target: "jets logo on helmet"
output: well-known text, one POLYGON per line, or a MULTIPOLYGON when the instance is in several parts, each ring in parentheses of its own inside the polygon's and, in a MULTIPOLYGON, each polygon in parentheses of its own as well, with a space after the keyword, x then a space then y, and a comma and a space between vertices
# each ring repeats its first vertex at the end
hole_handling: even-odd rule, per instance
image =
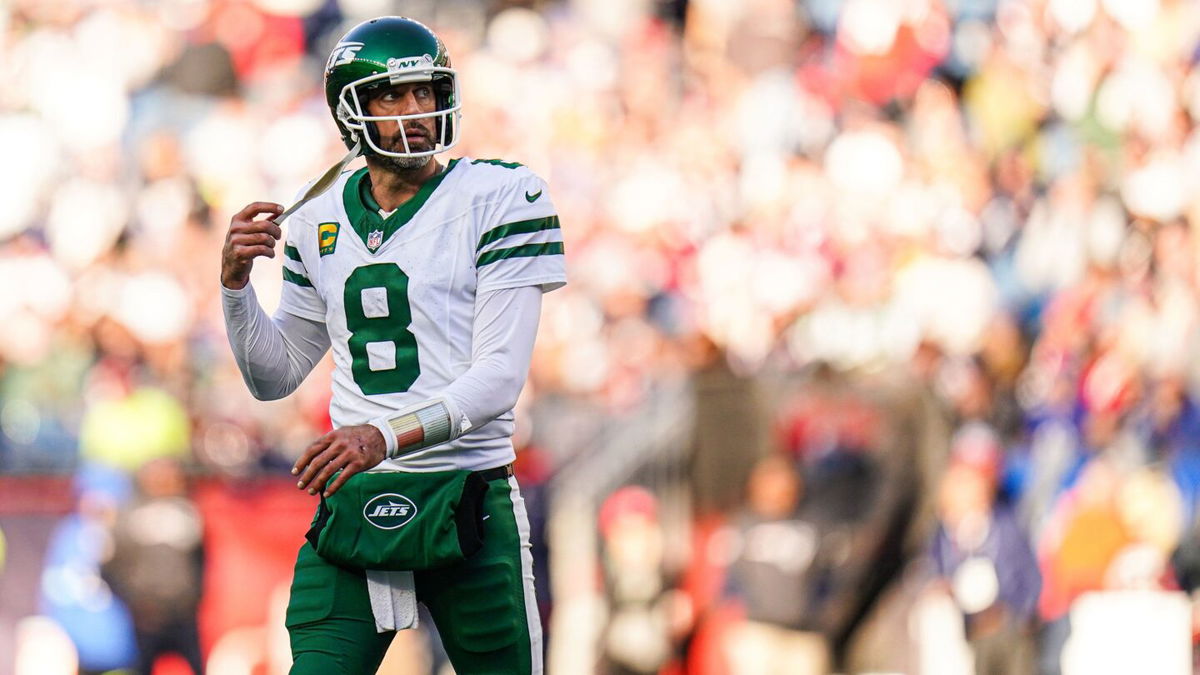
POLYGON ((345 143, 349 149, 361 138, 369 152, 399 158, 428 156, 448 150, 458 142, 461 116, 461 107, 457 76, 444 45, 432 30, 417 21, 403 17, 382 17, 359 24, 346 33, 331 52, 325 74, 325 91, 328 105, 345 143), (374 87, 428 81, 437 100, 434 112, 404 115, 370 116, 366 111, 366 93, 374 87), (382 148, 374 124, 387 119, 402 126, 408 120, 432 118, 435 123, 434 148, 423 151, 395 151, 382 148))
POLYGON ((327 65, 327 70, 336 65, 340 65, 352 62, 358 52, 364 45, 360 42, 340 42, 331 52, 327 65))

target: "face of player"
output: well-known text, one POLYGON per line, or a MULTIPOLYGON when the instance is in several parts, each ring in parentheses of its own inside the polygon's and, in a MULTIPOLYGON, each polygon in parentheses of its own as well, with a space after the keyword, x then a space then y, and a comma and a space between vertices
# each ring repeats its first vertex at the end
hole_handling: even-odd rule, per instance
MULTIPOLYGON (((431 113, 438 109, 434 89, 430 83, 417 82, 387 86, 372 92, 366 102, 366 113, 370 116, 395 116, 431 113)), ((405 120, 402 125, 394 120, 375 121, 380 137, 379 144, 382 149, 393 152, 426 152, 434 149, 436 142, 436 125, 434 117, 405 120), (406 151, 405 138, 408 145, 406 151)))

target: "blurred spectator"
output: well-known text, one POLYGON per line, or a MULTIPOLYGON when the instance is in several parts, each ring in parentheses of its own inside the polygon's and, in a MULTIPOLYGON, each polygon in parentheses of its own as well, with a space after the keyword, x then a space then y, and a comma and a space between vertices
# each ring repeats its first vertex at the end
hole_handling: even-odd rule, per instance
POLYGON ((139 655, 137 673, 150 675, 157 659, 164 654, 173 653, 183 657, 195 675, 204 674, 198 633, 197 612, 203 586, 204 561, 203 524, 199 512, 188 497, 186 479, 177 460, 173 458, 157 458, 144 463, 136 472, 136 495, 118 514, 111 530, 111 554, 103 564, 103 574, 117 595, 128 605, 136 635, 139 655))
POLYGON ((187 413, 176 399, 161 389, 135 385, 135 365, 109 359, 100 361, 93 369, 89 392, 91 401, 81 423, 82 455, 92 461, 101 462, 130 471, 140 470, 146 463, 164 457, 179 458, 190 449, 190 425, 187 413))
POLYGON ((1133 471, 1126 475, 1113 456, 1096 457, 1085 466, 1076 485, 1062 495, 1038 544, 1038 553, 1045 585, 1039 601, 1039 611, 1046 624, 1046 636, 1041 655, 1041 672, 1059 672, 1061 650, 1071 632, 1069 613, 1075 601, 1088 592, 1110 590, 1160 590, 1175 587, 1168 560, 1180 537, 1181 513, 1177 490, 1169 480, 1155 472, 1133 471))
POLYGON ((743 485, 754 460, 766 453, 769 445, 766 420, 770 412, 754 379, 739 375, 731 369, 723 351, 708 338, 698 337, 688 345, 695 370, 693 379, 697 408, 691 455, 692 490, 698 513, 726 512, 740 502, 739 486, 743 485))
POLYGON ((602 650, 606 673, 621 674, 658 673, 673 656, 663 563, 663 534, 659 520, 657 499, 647 489, 637 486, 619 488, 603 502, 599 516, 603 569, 609 612, 602 650))
POLYGON ((930 479, 916 468, 926 462, 935 477, 942 469, 937 443, 929 443, 929 435, 936 434, 941 415, 914 402, 911 378, 841 372, 822 362, 810 370, 806 377, 791 384, 797 391, 781 397, 781 425, 785 450, 794 455, 804 480, 804 517, 821 525, 827 551, 836 562, 828 567, 820 610, 838 667, 872 669, 874 661, 859 663, 855 641, 863 626, 879 613, 889 611, 879 604, 910 558, 923 553, 926 546, 914 533, 929 524, 921 522, 920 496, 928 490, 923 482, 930 479))
POLYGON ((822 624, 821 601, 833 555, 823 543, 824 534, 817 523, 804 517, 799 508, 803 487, 798 473, 789 458, 774 453, 755 463, 746 487, 746 505, 733 519, 728 532, 729 562, 726 593, 744 612, 744 620, 730 627, 725 647, 730 672, 739 674, 784 675, 823 674, 831 671, 830 645, 822 624))
POLYGON ((131 490, 128 477, 120 470, 98 464, 84 465, 74 481, 79 501, 77 511, 65 517, 56 528, 48 547, 41 584, 40 612, 57 623, 75 645, 80 673, 98 674, 131 666, 136 661, 137 649, 130 611, 124 601, 101 576, 101 567, 111 544, 109 533, 121 505, 128 499, 131 490))
POLYGON ((1041 586, 1039 571, 1026 535, 1011 510, 1000 498, 997 488, 1003 452, 995 432, 984 424, 974 423, 958 430, 953 441, 949 467, 938 489, 940 523, 931 549, 937 571, 964 616, 966 636, 974 655, 975 671, 978 675, 1029 674, 1035 673, 1034 613, 1041 586))

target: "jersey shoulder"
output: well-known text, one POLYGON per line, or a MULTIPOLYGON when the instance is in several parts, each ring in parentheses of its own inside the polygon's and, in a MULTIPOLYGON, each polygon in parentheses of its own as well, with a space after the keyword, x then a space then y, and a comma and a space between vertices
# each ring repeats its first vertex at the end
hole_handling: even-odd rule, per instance
POLYGON ((545 181, 529 168, 517 163, 500 160, 473 160, 469 166, 486 190, 485 206, 480 209, 472 242, 478 282, 477 291, 483 293, 495 290, 525 286, 538 286, 545 292, 565 284, 563 236, 556 210, 545 181))
POLYGON ((463 182, 469 190, 481 196, 497 199, 511 198, 521 187, 531 187, 535 191, 544 188, 545 182, 528 167, 518 162, 501 159, 476 159, 464 157, 457 162, 464 171, 463 182))

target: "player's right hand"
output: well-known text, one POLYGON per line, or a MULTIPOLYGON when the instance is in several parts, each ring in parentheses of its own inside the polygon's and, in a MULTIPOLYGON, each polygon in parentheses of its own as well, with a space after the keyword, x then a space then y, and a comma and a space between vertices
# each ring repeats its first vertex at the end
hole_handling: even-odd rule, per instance
POLYGON ((234 290, 243 288, 248 282, 254 258, 261 256, 272 258, 275 256, 275 245, 282 233, 280 227, 270 219, 279 215, 284 209, 280 204, 265 202, 253 202, 233 216, 224 244, 222 254, 221 283, 227 288, 234 290), (255 220, 260 214, 270 214, 268 218, 255 220))

